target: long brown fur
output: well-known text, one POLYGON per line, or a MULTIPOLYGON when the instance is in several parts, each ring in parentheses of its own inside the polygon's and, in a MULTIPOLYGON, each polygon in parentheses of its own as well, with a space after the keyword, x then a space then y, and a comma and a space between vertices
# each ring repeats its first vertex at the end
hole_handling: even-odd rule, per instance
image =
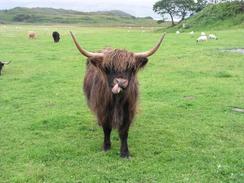
MULTIPOLYGON (((100 70, 90 63, 90 60, 88 60, 86 76, 84 82, 84 91, 88 100, 88 104, 91 109, 97 116, 98 122, 101 126, 105 123, 109 123, 113 128, 117 128, 121 127, 124 123, 128 123, 129 126, 134 117, 136 110, 136 106, 138 95, 138 84, 137 79, 135 74, 132 74, 127 88, 123 96, 114 96, 111 91, 105 74, 100 70)), ((136 62, 134 58, 133 53, 127 52, 126 50, 112 49, 106 49, 102 51, 106 54, 101 66, 105 69, 113 69, 120 72, 125 72, 134 67, 136 62)))

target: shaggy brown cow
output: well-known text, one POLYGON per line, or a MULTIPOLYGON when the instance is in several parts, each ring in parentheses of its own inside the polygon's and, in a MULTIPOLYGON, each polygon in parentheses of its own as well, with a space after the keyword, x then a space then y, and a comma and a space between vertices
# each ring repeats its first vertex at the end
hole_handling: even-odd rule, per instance
POLYGON ((73 34, 71 33, 74 42, 80 53, 88 58, 86 75, 84 81, 84 92, 87 98, 88 104, 91 110, 96 114, 99 125, 103 127, 104 135, 104 139, 103 148, 105 152, 111 148, 110 134, 113 127, 114 128, 118 129, 119 135, 121 141, 120 154, 121 157, 129 157, 129 151, 127 143, 128 131, 135 114, 138 95, 138 82, 136 76, 137 72, 147 64, 148 60, 147 58, 155 53, 162 43, 164 37, 163 35, 158 44, 153 48, 146 52, 138 53, 129 52, 125 50, 108 48, 99 53, 93 53, 81 48, 73 34))
POLYGON ((10 62, 11 61, 8 62, 0 61, 0 74, 1 76, 1 72, 4 66, 4 65, 8 65, 10 62))
POLYGON ((30 31, 29 30, 28 35, 29 39, 36 39, 37 35, 36 32, 30 31))

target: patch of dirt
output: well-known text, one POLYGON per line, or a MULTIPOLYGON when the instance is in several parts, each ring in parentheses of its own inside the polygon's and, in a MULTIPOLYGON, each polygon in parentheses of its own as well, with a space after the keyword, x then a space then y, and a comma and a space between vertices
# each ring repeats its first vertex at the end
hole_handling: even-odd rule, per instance
POLYGON ((193 100, 197 97, 193 96, 184 96, 183 98, 187 100, 193 100))
POLYGON ((244 54, 244 48, 231 48, 227 49, 221 49, 222 51, 226 52, 229 51, 227 52, 232 52, 237 53, 244 54))
POLYGON ((231 111, 242 113, 244 113, 244 109, 236 107, 235 107, 231 109, 233 110, 231 111))

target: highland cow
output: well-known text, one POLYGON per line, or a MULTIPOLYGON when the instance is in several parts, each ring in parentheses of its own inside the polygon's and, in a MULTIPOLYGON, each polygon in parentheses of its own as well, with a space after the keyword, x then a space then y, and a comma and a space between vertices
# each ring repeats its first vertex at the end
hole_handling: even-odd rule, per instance
POLYGON ((58 43, 60 39, 60 34, 59 33, 55 31, 55 32, 52 33, 52 36, 55 43, 58 43))
POLYGON ((37 35, 36 32, 30 31, 29 30, 28 35, 29 39, 36 39, 37 35))
POLYGON ((81 48, 73 34, 71 33, 74 42, 81 54, 87 57, 87 69, 84 81, 83 89, 90 109, 96 114, 99 125, 103 127, 104 137, 103 148, 105 152, 111 148, 110 134, 113 128, 118 130, 121 143, 120 152, 120 156, 127 159, 129 156, 129 151, 127 141, 129 128, 135 115, 138 96, 138 89, 137 72, 147 64, 149 56, 153 55, 159 48, 163 40, 164 35, 156 46, 148 51, 139 53, 135 53, 120 49, 107 48, 98 53, 93 53, 81 48))

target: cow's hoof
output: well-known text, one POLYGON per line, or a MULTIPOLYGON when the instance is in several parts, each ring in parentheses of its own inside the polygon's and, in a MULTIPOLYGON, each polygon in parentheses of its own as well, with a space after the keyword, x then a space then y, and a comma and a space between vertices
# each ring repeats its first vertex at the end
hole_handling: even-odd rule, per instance
POLYGON ((111 144, 103 144, 103 149, 105 152, 110 150, 111 148, 111 144))
POLYGON ((129 159, 130 157, 129 152, 121 152, 120 155, 121 158, 125 158, 129 159))

